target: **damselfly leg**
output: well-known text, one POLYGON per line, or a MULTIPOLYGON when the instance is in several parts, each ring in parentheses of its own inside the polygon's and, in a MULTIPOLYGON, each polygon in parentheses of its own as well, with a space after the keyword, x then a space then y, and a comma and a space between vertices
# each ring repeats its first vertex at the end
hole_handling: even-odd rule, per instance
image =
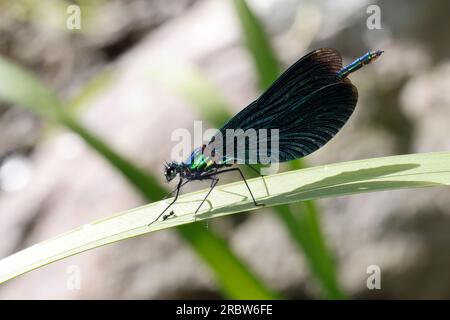
POLYGON ((216 175, 222 174, 227 172, 231 172, 235 171, 239 172, 239 173, 247 188, 251 196, 255 206, 263 206, 265 205, 261 203, 257 203, 253 194, 249 186, 245 177, 242 172, 239 168, 229 168, 231 169, 226 169, 219 171, 214 172, 214 173, 203 176, 203 178, 210 178, 208 177, 215 179, 213 184, 212 182, 211 188, 204 199, 203 200, 199 207, 197 208, 196 213, 198 212, 203 203, 204 203, 214 187, 215 187, 219 179, 216 175))
MULTIPOLYGON (((175 190, 176 192, 175 196, 171 203, 158 215, 159 216, 147 225, 148 226, 149 226, 158 220, 173 204, 177 201, 181 187, 189 181, 182 181, 184 180, 180 178, 180 179, 177 186, 175 190)), ((172 191, 170 194, 171 194, 174 192, 172 191)))
POLYGON ((208 192, 196 210, 194 214, 194 221, 195 219, 197 214, 201 207, 208 197, 217 184, 219 180, 220 179, 215 176, 211 177, 211 184, 210 188, 208 192))

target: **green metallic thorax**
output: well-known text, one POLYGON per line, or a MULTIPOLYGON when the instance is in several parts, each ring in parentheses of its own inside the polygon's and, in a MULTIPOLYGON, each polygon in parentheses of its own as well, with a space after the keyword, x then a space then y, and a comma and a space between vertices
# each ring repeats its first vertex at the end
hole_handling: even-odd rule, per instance
POLYGON ((189 166, 190 170, 194 171, 207 171, 215 164, 213 160, 209 157, 204 155, 202 152, 198 152, 194 151, 193 156, 191 159, 191 162, 189 166))
POLYGON ((215 168, 219 168, 229 166, 233 163, 232 159, 227 160, 223 158, 221 158, 216 154, 215 158, 210 156, 209 155, 209 150, 205 151, 206 146, 205 145, 200 148, 194 150, 186 161, 185 164, 189 170, 189 171, 194 172, 207 172, 215 168))

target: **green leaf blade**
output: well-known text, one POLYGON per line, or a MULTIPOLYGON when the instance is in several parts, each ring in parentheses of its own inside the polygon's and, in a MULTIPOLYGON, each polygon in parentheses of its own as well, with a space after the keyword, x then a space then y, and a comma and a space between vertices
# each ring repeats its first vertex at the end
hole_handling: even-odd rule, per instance
POLYGON ((247 46, 252 55, 258 74, 260 88, 263 90, 267 89, 280 74, 280 68, 274 52, 262 25, 255 15, 252 13, 245 0, 234 0, 234 4, 239 18, 247 46))
MULTIPOLYGON (((331 197, 368 192, 406 188, 428 187, 450 185, 450 152, 415 154, 354 161, 293 171, 267 176, 264 183, 260 177, 248 181, 258 200, 270 206, 296 202, 322 197, 331 197), (358 172, 363 174, 358 176, 358 172)), ((220 186, 211 195, 209 203, 212 206, 206 206, 195 216, 195 209, 207 190, 203 190, 183 195, 173 207, 175 216, 164 221, 157 221, 148 228, 147 224, 157 216, 168 202, 161 201, 117 214, 109 218, 97 221, 36 245, 0 260, 0 283, 47 264, 90 249, 110 243, 151 232, 203 220, 255 209, 251 200, 245 193, 246 188, 243 181, 220 186)))

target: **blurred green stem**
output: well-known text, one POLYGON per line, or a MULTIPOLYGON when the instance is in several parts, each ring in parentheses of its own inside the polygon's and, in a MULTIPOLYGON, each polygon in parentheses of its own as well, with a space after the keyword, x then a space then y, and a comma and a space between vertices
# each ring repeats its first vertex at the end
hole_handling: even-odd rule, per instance
POLYGON ((144 197, 150 201, 157 201, 166 195, 166 190, 160 187, 158 181, 151 175, 133 165, 114 151, 105 143, 93 134, 86 128, 79 123, 74 117, 65 114, 61 118, 61 122, 68 128, 76 133, 95 150, 99 153, 127 178, 129 182, 133 184, 140 192, 144 197))
MULTIPOLYGON (((303 250, 312 271, 321 283, 323 291, 327 297, 334 299, 341 299, 345 297, 338 284, 336 273, 336 269, 333 262, 332 256, 327 247, 325 239, 320 227, 318 211, 314 202, 308 201, 304 205, 298 204, 278 206, 276 209, 280 218, 291 235, 298 247, 303 250)), ((245 0, 234 0, 234 4, 237 11, 247 46, 253 58, 259 79, 260 87, 262 91, 266 90, 280 74, 280 68, 273 49, 261 23, 249 8, 245 0)), ((296 160, 289 163, 290 169, 299 169, 304 167, 301 160, 296 160)))
POLYGON ((260 88, 264 90, 271 85, 280 73, 280 69, 274 52, 268 40, 263 27, 259 20, 253 14, 244 0, 234 0, 234 4, 236 8, 245 38, 246 44, 251 54, 252 54, 258 76, 260 88))

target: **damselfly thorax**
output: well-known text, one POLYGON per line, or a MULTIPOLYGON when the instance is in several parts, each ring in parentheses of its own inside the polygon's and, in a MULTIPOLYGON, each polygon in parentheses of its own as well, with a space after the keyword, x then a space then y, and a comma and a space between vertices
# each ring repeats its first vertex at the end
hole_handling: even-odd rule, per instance
POLYGON ((180 178, 190 180, 201 180, 209 178, 211 173, 212 174, 223 168, 233 166, 231 161, 227 162, 218 152, 209 148, 205 144, 200 147, 195 149, 185 161, 180 163, 172 162, 166 164, 164 174, 168 183, 178 175, 180 178))

